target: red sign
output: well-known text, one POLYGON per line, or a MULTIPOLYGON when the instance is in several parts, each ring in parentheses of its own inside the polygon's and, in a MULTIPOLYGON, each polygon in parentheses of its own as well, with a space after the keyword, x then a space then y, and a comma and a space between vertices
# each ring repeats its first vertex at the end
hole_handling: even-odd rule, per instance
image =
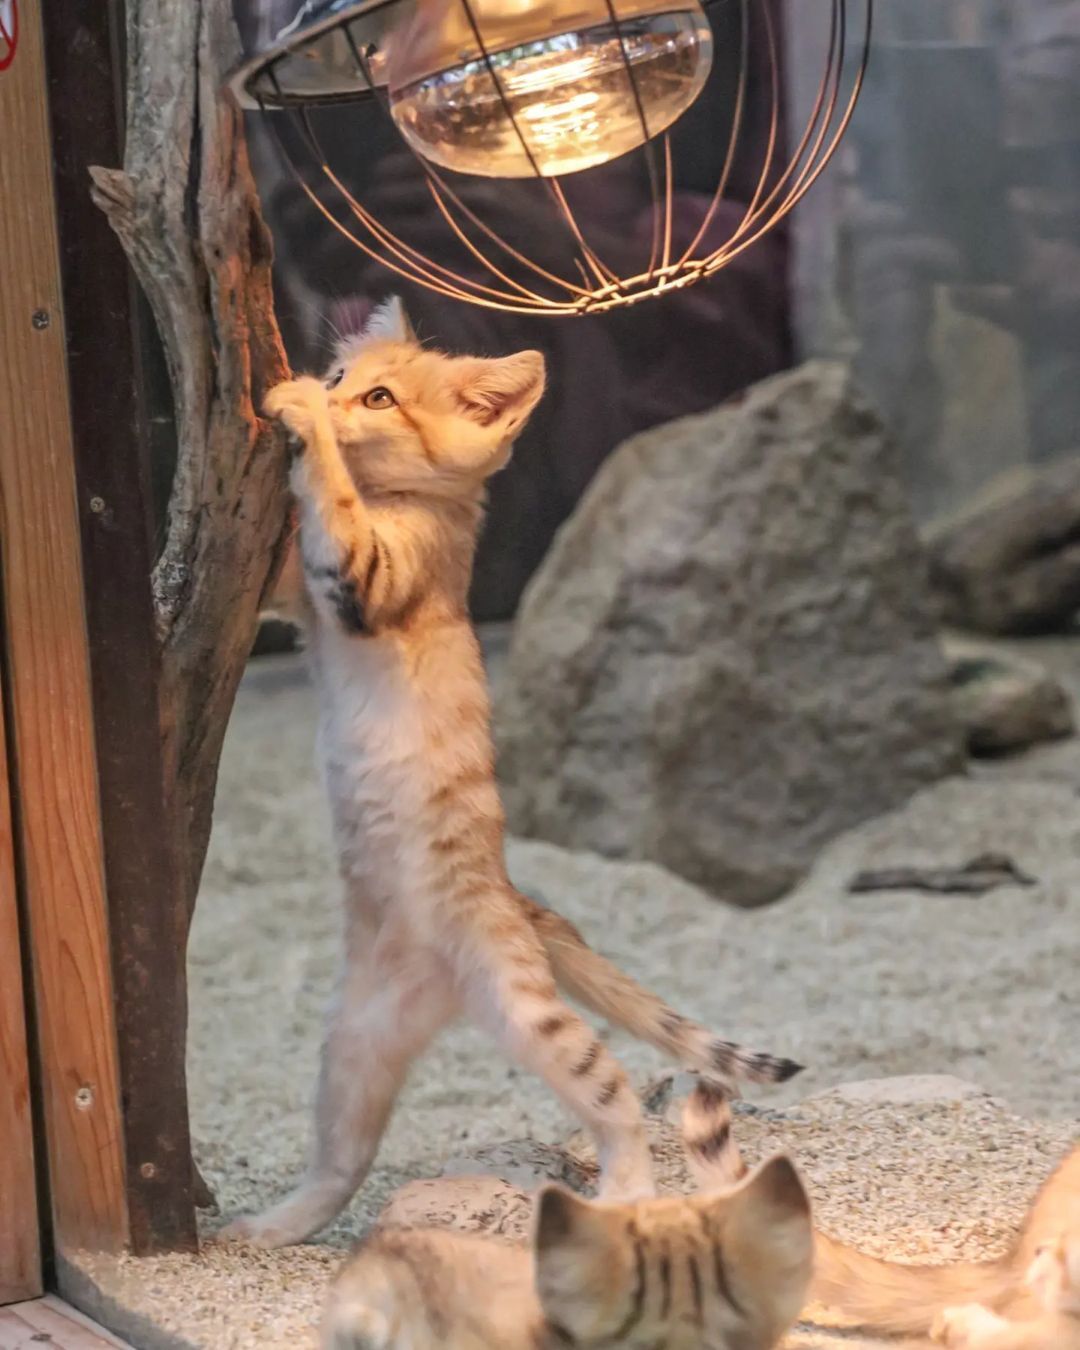
POLYGON ((15 58, 18 40, 18 0, 0 0, 0 73, 8 68, 15 58))

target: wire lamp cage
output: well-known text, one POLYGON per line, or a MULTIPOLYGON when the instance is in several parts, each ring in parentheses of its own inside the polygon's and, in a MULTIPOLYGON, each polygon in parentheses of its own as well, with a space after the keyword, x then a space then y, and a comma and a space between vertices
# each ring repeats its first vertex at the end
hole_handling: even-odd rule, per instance
POLYGON ((784 129, 780 23, 772 0, 580 0, 307 0, 289 26, 233 74, 231 87, 242 107, 269 113, 284 160, 316 210, 353 245, 398 276, 452 298, 497 310, 544 315, 571 315, 608 310, 689 285, 724 268, 788 215, 823 173, 851 122, 869 59, 873 0, 794 0, 820 11, 822 74, 804 126, 784 129), (412 245, 366 208, 325 154, 310 111, 318 106, 375 102, 414 157, 446 234, 449 253, 439 258, 412 245), (717 13, 723 10, 725 40, 737 33, 738 53, 724 52, 732 71, 728 123, 714 131, 719 180, 689 240, 672 229, 677 176, 671 128, 701 93, 712 66, 717 13), (641 154, 651 200, 641 261, 622 276, 592 247, 572 205, 572 178, 627 154, 641 154), (545 198, 542 230, 556 226, 566 235, 565 268, 536 260, 487 220, 460 175, 489 179, 531 179, 545 198), (760 146, 735 216, 727 208, 735 168, 755 110, 748 105, 753 56, 770 101, 760 146), (281 118, 293 119, 295 131, 281 135, 281 118), (316 192, 311 173, 325 180, 316 192))

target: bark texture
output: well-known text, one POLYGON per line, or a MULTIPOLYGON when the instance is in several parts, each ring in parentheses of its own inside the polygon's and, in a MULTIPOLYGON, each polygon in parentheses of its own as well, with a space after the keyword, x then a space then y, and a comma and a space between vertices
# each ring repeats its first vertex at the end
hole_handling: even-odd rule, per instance
POLYGON ((161 653, 162 728, 167 786, 186 869, 189 915, 193 905, 209 835, 218 759, 236 688, 252 643, 260 602, 276 570, 286 528, 286 451, 280 432, 257 414, 264 392, 289 373, 271 302, 271 247, 248 162, 240 113, 221 90, 222 78, 239 50, 228 0, 128 0, 127 13, 128 63, 127 138, 124 169, 92 169, 95 199, 119 237, 153 309, 164 344, 174 395, 178 450, 164 545, 154 569, 153 594, 161 653))
MULTIPOLYGON (((239 51, 229 0, 127 0, 127 123, 123 168, 91 168, 93 196, 120 240, 153 311, 168 364, 178 451, 164 536, 152 573, 163 797, 170 838, 158 842, 179 872, 172 893, 146 898, 154 922, 177 935, 168 967, 153 971, 155 986, 177 1011, 166 1051, 174 1060, 163 1077, 177 1084, 178 1105, 184 1101, 186 941, 209 839, 219 758, 233 701, 255 634, 258 612, 276 574, 287 540, 287 452, 282 432, 257 414, 266 391, 289 373, 272 306, 271 246, 248 161, 241 115, 222 88, 223 77, 239 51)), ((205 1205, 211 1199, 196 1170, 196 1200, 205 1205)), ((161 442, 146 426, 149 448, 161 442)))

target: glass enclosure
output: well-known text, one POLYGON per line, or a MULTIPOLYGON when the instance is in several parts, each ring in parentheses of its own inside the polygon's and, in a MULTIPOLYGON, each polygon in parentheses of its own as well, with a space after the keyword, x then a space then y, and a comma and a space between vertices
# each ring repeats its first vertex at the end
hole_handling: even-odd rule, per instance
MULTIPOLYGON (((1043 464, 1080 447, 1080 4, 1075 0, 891 0, 877 7, 875 49, 869 81, 846 148, 796 216, 795 304, 797 343, 803 355, 849 354, 898 439, 917 508, 923 519, 953 512, 1003 471, 1043 464)), ((796 111, 806 108, 819 63, 807 57, 814 30, 807 5, 788 6, 791 97, 796 111)))

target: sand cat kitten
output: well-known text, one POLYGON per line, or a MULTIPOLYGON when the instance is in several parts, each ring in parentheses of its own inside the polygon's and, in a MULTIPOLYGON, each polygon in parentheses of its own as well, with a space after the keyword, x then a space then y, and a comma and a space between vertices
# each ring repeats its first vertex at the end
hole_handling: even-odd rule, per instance
POLYGON ((588 1202, 552 1186, 539 1193, 531 1250, 465 1234, 430 1230, 377 1230, 348 1262, 332 1286, 323 1327, 324 1350, 617 1350, 770 1350, 799 1314, 810 1278, 813 1244, 808 1197, 787 1158, 774 1158, 736 1186, 726 1147, 730 1136, 724 1099, 695 1093, 686 1112, 687 1147, 693 1170, 712 1192, 614 1205, 588 1202))
MULTIPOLYGON (((1011 1251, 997 1262, 931 1267, 900 1264, 870 1258, 823 1235, 817 1234, 815 1276, 812 1297, 837 1308, 869 1327, 895 1333, 924 1334, 946 1309, 961 1303, 982 1305, 982 1319, 965 1314, 952 1319, 958 1334, 966 1321, 988 1327, 993 1314, 1035 1327, 1048 1308, 1046 1290, 1063 1288, 1066 1303, 1080 1286, 1080 1149, 1076 1148, 1042 1188, 1011 1251), (1054 1284, 1057 1275, 1067 1279, 1064 1285, 1054 1284), (1063 1253, 1063 1265, 1053 1253, 1063 1253)), ((986 1341, 987 1350, 1009 1350, 1014 1346, 1042 1350, 1044 1341, 1013 1339, 986 1341)), ((1054 1347, 1080 1347, 1072 1313, 1054 1326, 1068 1328, 1073 1339, 1052 1340, 1054 1347)), ((949 1344, 983 1346, 983 1340, 948 1340, 949 1344)))
POLYGON ((411 335, 399 304, 391 301, 341 354, 325 383, 302 377, 273 389, 266 404, 304 444, 291 476, 298 509, 308 648, 321 707, 320 746, 346 894, 344 966, 323 1053, 316 1109, 316 1149, 310 1172, 293 1194, 261 1217, 237 1221, 226 1233, 274 1246, 303 1240, 338 1215, 367 1173, 407 1068, 439 1029, 463 1010, 489 1031, 515 1061, 540 1074, 597 1137, 604 1196, 626 1199, 653 1194, 651 1166, 638 1102, 622 1070, 593 1032, 557 995, 556 980, 583 1004, 689 1065, 715 1075, 779 1082, 798 1070, 791 1062, 742 1050, 673 1012, 588 948, 572 925, 514 891, 504 863, 504 817, 494 777, 487 688, 465 601, 487 478, 507 462, 512 442, 543 393, 542 356, 530 351, 499 359, 451 358, 422 348, 411 335))
POLYGON ((938 1316, 933 1331, 935 1339, 948 1346, 973 1350, 1080 1350, 1080 1239, 1059 1239, 1041 1246, 1028 1272, 1026 1282, 1040 1304, 1041 1314, 1028 1320, 1007 1320, 980 1304, 970 1304, 946 1309, 938 1316))

